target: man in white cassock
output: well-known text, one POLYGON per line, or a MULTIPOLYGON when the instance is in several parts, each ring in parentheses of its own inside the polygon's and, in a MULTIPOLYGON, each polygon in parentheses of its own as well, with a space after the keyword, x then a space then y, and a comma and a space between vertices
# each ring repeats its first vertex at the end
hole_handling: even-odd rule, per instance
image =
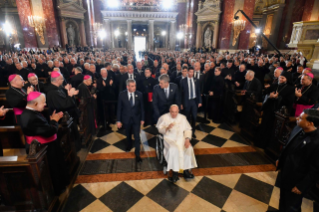
POLYGON ((183 175, 186 180, 193 179, 194 175, 190 173, 190 169, 197 167, 197 163, 195 157, 193 148, 190 141, 192 134, 192 128, 184 115, 179 114, 179 110, 178 105, 171 105, 169 113, 162 115, 159 119, 156 126, 159 132, 163 135, 164 141, 164 156, 167 162, 167 171, 172 170, 174 176, 167 178, 174 183, 179 180, 178 174, 179 170, 184 170, 183 175))

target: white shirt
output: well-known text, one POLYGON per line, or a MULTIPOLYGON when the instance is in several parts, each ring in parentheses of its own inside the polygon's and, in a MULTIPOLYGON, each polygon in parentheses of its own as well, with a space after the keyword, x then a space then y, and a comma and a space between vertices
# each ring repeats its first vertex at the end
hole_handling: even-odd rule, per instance
POLYGON ((189 92, 189 99, 192 99, 191 96, 191 87, 190 83, 192 83, 193 91, 193 99, 195 99, 196 97, 196 91, 195 87, 194 78, 191 78, 187 77, 188 88, 189 92))
POLYGON ((128 74, 128 79, 134 79, 134 74, 128 74))
POLYGON ((195 75, 196 77, 196 79, 200 79, 200 71, 195 71, 194 77, 195 75))
POLYGON ((134 92, 132 93, 128 91, 128 100, 130 101, 131 96, 133 98, 133 107, 135 104, 135 97, 134 92), (131 95, 131 94, 132 94, 133 95, 131 95))
POLYGON ((167 88, 164 88, 164 93, 167 99, 169 98, 169 89, 170 87, 169 84, 167 88))

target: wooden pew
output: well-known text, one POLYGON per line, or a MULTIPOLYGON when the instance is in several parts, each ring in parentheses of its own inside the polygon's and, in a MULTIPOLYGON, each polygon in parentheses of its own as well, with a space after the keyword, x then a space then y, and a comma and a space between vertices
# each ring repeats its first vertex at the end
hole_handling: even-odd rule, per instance
POLYGON ((49 172, 48 164, 46 158, 47 146, 39 147, 39 143, 35 139, 30 148, 30 154, 27 156, 0 157, 0 192, 3 204, 0 204, 0 211, 26 211, 43 210, 50 211, 54 210, 55 203, 58 201, 58 197, 54 197, 54 191, 49 172))

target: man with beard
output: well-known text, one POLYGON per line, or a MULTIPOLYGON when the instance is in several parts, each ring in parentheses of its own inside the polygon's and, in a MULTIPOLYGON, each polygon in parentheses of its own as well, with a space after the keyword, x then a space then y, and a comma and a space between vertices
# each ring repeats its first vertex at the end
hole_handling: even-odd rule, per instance
POLYGON ((21 128, 26 138, 26 147, 28 153, 29 146, 35 138, 42 146, 47 146, 47 151, 46 155, 47 157, 52 183, 56 195, 60 195, 69 183, 69 179, 68 172, 64 159, 64 155, 60 145, 57 140, 58 124, 59 120, 63 117, 63 112, 57 113, 53 112, 50 118, 50 122, 48 122, 44 116, 40 113, 43 111, 46 104, 46 100, 45 95, 39 92, 31 92, 27 98, 27 104, 26 108, 21 115, 21 128))
POLYGON ((303 71, 303 67, 302 65, 298 65, 297 67, 297 71, 294 73, 292 75, 293 84, 295 85, 299 84, 300 80, 301 77, 300 77, 303 71))
POLYGON ((260 131, 258 135, 260 136, 256 145, 262 148, 266 148, 271 138, 271 134, 269 131, 273 130, 274 123, 275 119, 275 115, 274 111, 279 111, 284 105, 287 109, 288 113, 291 113, 292 107, 294 100, 294 86, 292 85, 290 73, 283 71, 279 77, 278 84, 272 84, 270 87, 266 89, 264 94, 266 95, 263 104, 262 109, 263 113, 262 118, 262 122, 260 127, 260 131))

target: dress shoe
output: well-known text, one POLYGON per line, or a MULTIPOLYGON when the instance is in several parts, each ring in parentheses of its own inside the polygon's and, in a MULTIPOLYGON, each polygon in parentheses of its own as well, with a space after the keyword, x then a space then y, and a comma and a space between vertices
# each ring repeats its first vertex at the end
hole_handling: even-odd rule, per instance
POLYGON ((136 158, 136 162, 139 163, 143 162, 142 161, 141 157, 137 156, 136 158))
POLYGON ((168 177, 168 180, 172 182, 172 183, 176 183, 179 179, 178 174, 178 172, 173 172, 173 173, 172 177, 168 177))
POLYGON ((194 175, 189 172, 189 170, 184 170, 183 175, 185 180, 189 180, 194 179, 194 175))
POLYGON ((192 138, 196 138, 195 132, 194 134, 193 132, 192 138))

